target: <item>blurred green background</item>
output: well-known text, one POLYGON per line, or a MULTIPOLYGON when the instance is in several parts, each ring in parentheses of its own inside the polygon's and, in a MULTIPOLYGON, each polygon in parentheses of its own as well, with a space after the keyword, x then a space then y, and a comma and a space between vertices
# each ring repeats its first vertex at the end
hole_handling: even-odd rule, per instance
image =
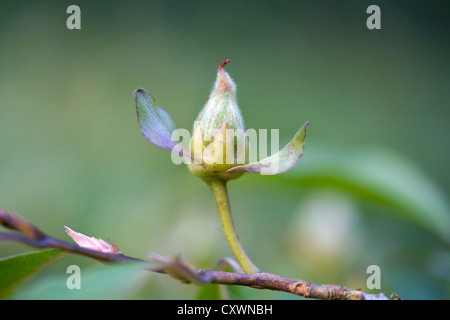
MULTIPOLYGON (((277 177, 247 175, 229 184, 232 211, 242 244, 253 261, 263 270, 316 283, 333 283, 388 295, 394 291, 405 299, 448 299, 450 295, 449 212, 448 208, 449 172, 449 1, 177 1, 1 1, 0 10, 0 207, 19 213, 55 237, 68 240, 63 225, 88 235, 109 239, 127 255, 144 258, 151 252, 171 257, 180 254, 182 258, 202 268, 214 268, 217 260, 231 254, 223 235, 214 202, 206 186, 183 166, 172 165, 169 153, 152 145, 140 134, 131 91, 141 87, 151 91, 160 106, 170 112, 181 127, 189 129, 212 89, 218 64, 227 57, 233 61, 226 68, 237 84, 239 104, 249 129, 280 129, 280 146, 284 145, 305 121, 309 121, 306 152, 294 169, 277 177), (81 30, 66 29, 66 8, 73 3, 81 7, 81 30), (366 29, 366 8, 373 3, 381 8, 381 30, 366 29), (367 267, 374 264, 381 267, 381 290, 370 290, 366 287, 367 267)), ((198 287, 182 284, 163 275, 146 275, 145 280, 127 282, 132 289, 115 288, 96 291, 88 298, 192 299, 197 296, 198 287)), ((74 292, 56 293, 43 285, 56 279, 65 284, 67 265, 78 264, 86 278, 105 267, 84 257, 70 256, 44 270, 19 289, 12 298, 73 297, 74 292)), ((255 299, 292 299, 296 296, 268 291, 237 289, 239 297, 255 299)), ((33 250, 21 244, 0 243, 0 257, 33 250)))

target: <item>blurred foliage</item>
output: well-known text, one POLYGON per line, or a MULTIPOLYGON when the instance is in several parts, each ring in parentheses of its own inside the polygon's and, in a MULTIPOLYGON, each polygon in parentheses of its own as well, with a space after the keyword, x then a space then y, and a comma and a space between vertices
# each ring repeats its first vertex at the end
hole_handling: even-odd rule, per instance
MULTIPOLYGON (((219 258, 230 255, 213 202, 206 186, 183 167, 171 164, 170 154, 149 144, 139 131, 131 92, 141 86, 152 93, 161 107, 172 113, 181 128, 190 128, 213 86, 217 64, 227 57, 233 61, 226 68, 238 85, 238 101, 248 128, 280 129, 280 146, 287 142, 301 124, 309 120, 305 154, 294 170, 277 177, 247 175, 229 184, 233 213, 242 244, 254 262, 268 272, 320 283, 332 283, 365 289, 368 265, 377 264, 381 269, 381 292, 411 299, 441 299, 450 297, 448 236, 449 144, 449 38, 449 1, 412 1, 404 2, 376 1, 381 8, 382 30, 367 30, 366 25, 368 1, 226 1, 143 1, 75 2, 81 7, 82 30, 67 30, 66 25, 68 1, 6 1, 0 2, 0 207, 17 212, 53 236, 68 240, 63 224, 92 236, 110 239, 127 255, 145 258, 151 251, 167 256, 181 254, 183 259, 203 268, 213 268, 219 258)), ((189 299, 205 295, 197 287, 184 285, 162 275, 144 275, 125 269, 108 268, 85 257, 69 256, 50 265, 24 284, 11 298, 71 298, 64 288, 69 264, 81 266, 85 297, 118 298, 189 299), (107 279, 120 276, 125 280, 110 284, 107 279)), ((239 288, 237 297, 291 299, 289 294, 239 288)), ((0 258, 31 250, 24 245, 0 242, 0 258)))
POLYGON ((0 259, 0 273, 2 281, 0 283, 0 298, 4 298, 11 294, 15 288, 25 281, 29 277, 40 270, 53 261, 66 255, 60 250, 52 249, 35 252, 26 253, 0 259))

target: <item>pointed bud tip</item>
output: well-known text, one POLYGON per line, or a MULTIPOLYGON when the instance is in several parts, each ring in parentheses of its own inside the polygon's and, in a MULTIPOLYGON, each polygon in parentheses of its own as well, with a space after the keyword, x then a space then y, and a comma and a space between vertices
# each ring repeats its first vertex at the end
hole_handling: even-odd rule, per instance
POLYGON ((232 61, 229 59, 224 60, 219 66, 218 69, 219 73, 221 71, 223 71, 224 66, 230 62, 232 61))
POLYGON ((229 75, 224 69, 224 66, 230 62, 231 61, 230 59, 226 59, 219 65, 218 70, 217 79, 215 87, 217 91, 223 92, 227 92, 227 91, 235 93, 236 88, 235 84, 229 75))

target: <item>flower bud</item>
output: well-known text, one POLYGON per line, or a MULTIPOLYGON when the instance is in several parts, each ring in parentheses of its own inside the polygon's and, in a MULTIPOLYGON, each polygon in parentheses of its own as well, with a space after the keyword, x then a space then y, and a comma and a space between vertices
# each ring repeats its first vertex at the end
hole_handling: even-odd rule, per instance
POLYGON ((176 129, 175 121, 168 112, 156 105, 156 101, 148 91, 141 89, 134 91, 135 101, 139 124, 141 131, 145 138, 158 147, 171 151, 184 157, 190 171, 204 180, 209 181, 216 179, 223 180, 235 179, 246 172, 255 172, 264 175, 280 174, 292 168, 304 153, 307 122, 299 129, 290 142, 277 152, 269 156, 265 156, 258 161, 249 162, 249 146, 253 131, 245 129, 244 121, 237 103, 236 94, 236 85, 223 67, 231 61, 227 59, 218 66, 217 77, 209 98, 194 124, 193 135, 190 141, 190 150, 186 150, 173 136, 176 129))
POLYGON ((236 94, 236 85, 229 75, 224 69, 225 65, 231 61, 227 59, 218 66, 217 78, 212 91, 211 91, 209 99, 199 114, 197 118, 198 123, 201 125, 203 138, 206 147, 210 144, 217 130, 226 122, 228 123, 230 129, 234 130, 239 129, 245 130, 244 121, 237 103, 236 94))
POLYGON ((236 85, 223 67, 231 60, 227 59, 220 64, 217 74, 217 78, 208 100, 203 108, 194 124, 193 135, 190 144, 191 154, 196 161, 192 164, 187 165, 190 171, 204 180, 219 178, 225 180, 234 179, 242 175, 245 172, 224 173, 228 170, 242 162, 241 137, 243 136, 245 128, 243 118, 237 104, 236 93, 236 85))

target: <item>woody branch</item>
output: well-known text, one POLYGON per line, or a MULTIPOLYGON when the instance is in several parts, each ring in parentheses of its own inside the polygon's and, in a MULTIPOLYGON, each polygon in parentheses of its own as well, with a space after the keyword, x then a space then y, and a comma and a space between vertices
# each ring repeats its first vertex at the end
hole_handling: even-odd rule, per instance
MULTIPOLYGON (((210 284, 235 285, 251 287, 257 289, 265 289, 286 292, 308 298, 331 300, 384 300, 388 299, 384 294, 370 294, 357 289, 351 289, 337 285, 320 285, 300 280, 283 277, 276 274, 263 272, 255 273, 229 272, 218 270, 199 269, 177 258, 168 258, 152 254, 149 261, 127 256, 119 252, 109 253, 92 250, 47 235, 40 230, 36 226, 14 213, 8 213, 0 209, 0 223, 6 228, 16 232, 0 232, 0 241, 13 241, 39 248, 50 248, 63 250, 70 253, 81 255, 96 259, 102 262, 116 263, 121 262, 142 262, 149 265, 145 269, 154 272, 163 273, 185 283, 192 283, 201 285, 210 284)), ((399 299, 394 292, 389 299, 399 299)))

